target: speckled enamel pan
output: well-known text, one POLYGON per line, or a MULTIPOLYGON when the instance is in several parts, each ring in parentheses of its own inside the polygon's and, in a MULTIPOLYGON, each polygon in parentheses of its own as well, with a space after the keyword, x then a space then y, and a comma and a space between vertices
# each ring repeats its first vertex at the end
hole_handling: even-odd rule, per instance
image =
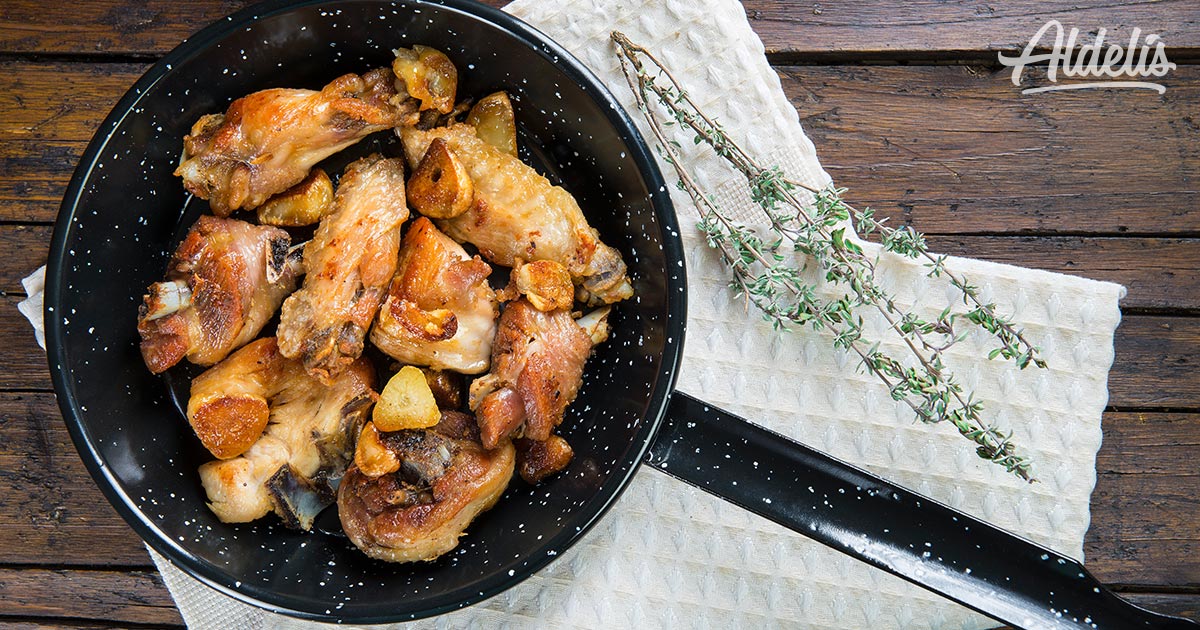
MULTIPOLYGON (((642 138, 609 93, 578 61, 540 33, 503 12, 464 1, 270 2, 246 9, 199 32, 152 67, 120 101, 91 141, 67 190, 53 237, 47 277, 46 312, 50 368, 64 418, 83 461, 106 496, 143 539, 181 568, 219 591, 258 606, 297 617, 359 623, 387 622, 436 615, 486 599, 527 578, 581 538, 610 507, 643 461, 859 558, 1016 626, 1166 627, 1168 620, 1134 608, 1103 589, 1079 564, 672 391, 685 327, 685 279, 677 224, 663 180, 642 138), (617 308, 613 334, 589 363, 583 387, 563 426, 577 456, 567 471, 535 488, 516 481, 496 507, 475 521, 459 548, 433 563, 392 565, 367 559, 332 527, 306 535, 287 530, 272 520, 237 526, 221 524, 208 509, 195 471, 209 456, 189 430, 178 405, 194 367, 176 367, 166 380, 152 376, 141 362, 134 323, 145 286, 159 279, 171 251, 205 204, 190 200, 173 174, 187 128, 202 114, 223 110, 233 98, 270 86, 319 87, 337 75, 389 64, 393 48, 418 43, 443 49, 461 68, 461 93, 477 95, 504 88, 514 97, 524 157, 575 194, 594 226, 625 256, 638 296, 617 308), (826 495, 842 498, 830 508, 826 495)), ((366 152, 397 150, 385 133, 334 159, 330 173, 366 152)))

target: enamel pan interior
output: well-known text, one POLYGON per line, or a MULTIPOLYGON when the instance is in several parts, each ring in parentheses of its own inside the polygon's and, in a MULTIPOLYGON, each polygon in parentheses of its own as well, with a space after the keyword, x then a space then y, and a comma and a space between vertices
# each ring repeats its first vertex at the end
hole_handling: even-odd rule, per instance
MULTIPOLYGON (((205 583, 247 602, 297 616, 362 623, 391 621, 437 614, 480 601, 524 579, 575 543, 614 501, 637 468, 667 402, 682 341, 684 282, 676 224, 661 176, 637 131, 612 97, 580 63, 536 30, 494 9, 459 0, 436 4, 413 1, 364 1, 257 5, 206 28, 155 65, 121 100, 91 142, 69 186, 57 221, 49 261, 46 320, 51 370, 63 415, 84 463, 116 509, 153 548, 205 583), (231 100, 256 90, 279 86, 319 88, 338 75, 391 64, 391 48, 427 44, 447 52, 460 69, 460 94, 478 97, 502 88, 513 96, 525 158, 576 196, 592 224, 627 260, 638 296, 617 307, 612 336, 589 361, 584 385, 563 426, 577 456, 566 472, 534 489, 517 479, 495 508, 477 519, 457 550, 432 563, 394 565, 370 560, 335 533, 298 534, 281 527, 273 516, 248 525, 222 525, 208 509, 195 469, 210 458, 192 434, 165 380, 183 383, 198 370, 181 366, 167 380, 152 376, 140 361, 135 323, 144 288, 159 279, 178 240, 206 204, 190 199, 172 172, 180 157, 182 137, 201 115, 224 110, 231 100)), ((397 154, 393 138, 382 133, 329 166, 334 173, 350 159, 375 150, 397 154)))

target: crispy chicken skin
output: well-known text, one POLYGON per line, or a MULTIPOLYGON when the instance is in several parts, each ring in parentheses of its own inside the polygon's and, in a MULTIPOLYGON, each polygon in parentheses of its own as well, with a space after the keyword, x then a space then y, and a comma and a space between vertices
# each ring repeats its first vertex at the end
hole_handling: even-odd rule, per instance
POLYGON ((489 451, 479 445, 477 427, 469 414, 447 410, 438 424, 429 429, 400 431, 380 434, 381 442, 402 462, 399 470, 373 478, 366 476, 354 465, 347 472, 338 491, 338 510, 343 529, 352 542, 369 557, 394 562, 430 561, 453 549, 466 528, 477 515, 493 506, 507 487, 515 468, 514 448, 508 440, 489 451))
POLYGON ((262 338, 246 346, 193 380, 187 416, 200 439, 220 459, 200 466, 199 473, 213 512, 224 522, 250 522, 274 510, 289 526, 308 529, 315 514, 334 500, 334 489, 352 458, 353 443, 367 417, 373 400, 374 372, 366 358, 353 363, 327 387, 310 377, 299 363, 280 355, 275 338, 262 338))
POLYGON ((398 130, 409 166, 416 167, 433 141, 440 137, 469 172, 474 186, 474 199, 466 212, 453 218, 438 221, 438 226, 455 240, 473 243, 490 262, 511 267, 520 261, 551 260, 564 266, 578 286, 580 299, 590 304, 613 303, 632 296, 625 264, 617 251, 601 242, 597 231, 589 225, 575 199, 563 188, 555 186, 519 159, 483 142, 470 125, 460 123, 426 130, 405 126, 398 130))
POLYGON ((540 441, 549 440, 552 430, 562 422, 565 409, 575 397, 580 387, 585 362, 593 346, 607 336, 606 309, 577 323, 565 309, 548 312, 538 311, 525 298, 507 304, 501 316, 493 348, 491 372, 473 382, 470 389, 470 408, 477 414, 483 446, 491 449, 509 436, 521 436, 540 441))
POLYGON ((255 337, 295 287, 299 269, 298 257, 289 256, 290 236, 279 228, 252 225, 238 220, 201 216, 187 234, 170 261, 165 281, 151 285, 140 309, 137 328, 141 339, 140 349, 147 367, 157 375, 186 358, 199 365, 212 365, 255 337))
POLYGON ((343 368, 361 356, 366 335, 385 295, 396 268, 401 226, 409 214, 405 201, 402 160, 372 155, 354 162, 346 168, 336 192, 333 213, 323 217, 313 238, 304 249, 303 261, 307 274, 302 288, 284 301, 278 332, 280 350, 286 357, 300 359, 310 374, 325 383, 331 383, 343 368))
POLYGON ((473 374, 482 373, 488 369, 498 310, 496 297, 487 280, 492 268, 477 256, 470 258, 459 244, 438 230, 428 218, 420 217, 408 230, 401 246, 396 273, 371 334, 371 341, 386 354, 404 363, 473 374))
POLYGON ((520 438, 513 440, 516 451, 517 470, 522 478, 528 483, 534 485, 566 468, 573 458, 574 452, 565 439, 557 435, 551 434, 547 440, 541 441, 524 438, 520 438))
POLYGON ((209 202, 215 215, 227 216, 237 209, 255 208, 273 195, 288 189, 305 178, 311 167, 325 158, 354 144, 371 133, 416 121, 418 102, 404 94, 398 96, 392 71, 383 67, 361 75, 349 74, 339 77, 319 91, 278 88, 256 92, 234 101, 225 113, 207 115, 199 119, 184 140, 184 160, 174 174, 182 177, 188 191, 209 202))

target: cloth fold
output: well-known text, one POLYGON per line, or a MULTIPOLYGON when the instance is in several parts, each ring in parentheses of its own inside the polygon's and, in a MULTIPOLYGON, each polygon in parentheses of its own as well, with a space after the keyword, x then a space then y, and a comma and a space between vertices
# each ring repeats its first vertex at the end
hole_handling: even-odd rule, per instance
MULTIPOLYGON (((1009 362, 985 360, 995 342, 984 333, 974 333, 950 351, 946 362, 985 405, 986 415, 1027 449, 1041 483, 1030 485, 981 460, 952 427, 917 424, 910 409, 892 401, 885 388, 822 335, 804 329, 778 335, 728 289, 728 273, 695 226, 696 210, 682 193, 675 190, 689 280, 688 336, 677 387, 744 417, 1068 555, 1081 559, 1100 436, 1122 286, 963 258, 951 258, 948 265, 971 280, 1041 346, 1050 368, 1018 370, 1009 362)), ((505 593, 469 608, 418 623, 421 627, 620 627, 989 628, 992 621, 654 471, 642 469, 606 519, 561 558, 505 593)), ((778 164, 790 178, 821 187, 830 182, 737 0, 587 0, 518 0, 504 9, 532 24, 575 54, 602 80, 642 125, 607 35, 615 29, 656 53, 706 112, 721 121, 733 138, 764 163, 778 164)), ((191 578, 150 551, 188 626, 198 629, 304 627, 320 625, 272 614, 226 597, 191 578)), ((962 298, 916 262, 885 254, 880 257, 879 276, 904 305, 917 303, 931 317, 962 298)), ((744 181, 717 157, 680 134, 685 159, 695 178, 729 211, 753 226, 758 216, 744 181)), ((867 334, 880 335, 883 324, 868 317, 867 334)), ((675 180, 670 165, 660 164, 669 181, 675 180)))

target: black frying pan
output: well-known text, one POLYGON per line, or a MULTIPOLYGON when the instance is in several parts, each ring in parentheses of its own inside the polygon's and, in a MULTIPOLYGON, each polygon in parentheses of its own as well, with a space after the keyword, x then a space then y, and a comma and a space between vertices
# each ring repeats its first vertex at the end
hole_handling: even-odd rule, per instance
MULTIPOLYGON (((1080 564, 671 390, 685 330, 685 282, 678 228, 662 176, 626 113, 583 66, 546 37, 506 14, 465 0, 263 3, 204 29, 161 60, 126 94, 97 132, 68 187, 53 237, 47 277, 46 312, 50 367, 64 418, 85 465, 116 509, 149 544, 187 572, 223 592, 264 608, 300 617, 368 624, 434 615, 485 599, 525 579, 579 539, 610 507, 642 462, 1009 624, 1030 627, 1192 627, 1191 623, 1142 611, 1107 592, 1080 564), (368 559, 337 534, 298 534, 270 521, 236 526, 220 524, 206 507, 195 469, 209 457, 188 429, 171 389, 144 369, 133 325, 145 286, 158 280, 179 237, 204 206, 188 199, 173 172, 185 132, 200 115, 223 110, 232 99, 267 86, 318 87, 339 74, 389 64, 392 47, 427 44, 447 52, 462 71, 461 94, 478 95, 504 88, 515 98, 525 159, 574 193, 606 241, 622 250, 639 296, 616 309, 613 334, 590 361, 584 385, 563 426, 577 457, 567 471, 535 489, 516 481, 496 507, 475 521, 459 549, 431 564, 390 565, 368 559), (830 508, 822 496, 845 497, 830 508)), ((356 151, 395 150, 386 136, 366 140, 356 151)), ((172 375, 177 383, 196 373, 183 366, 172 375)))

